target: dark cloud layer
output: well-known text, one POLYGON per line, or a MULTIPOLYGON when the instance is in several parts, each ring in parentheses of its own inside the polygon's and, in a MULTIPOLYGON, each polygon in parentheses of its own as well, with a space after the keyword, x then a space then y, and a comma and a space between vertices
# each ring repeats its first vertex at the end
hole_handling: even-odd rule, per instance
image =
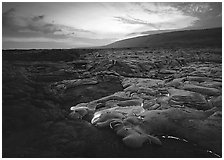
POLYGON ((2 18, 3 16, 2 22, 3 20, 3 33, 5 28, 6 28, 19 32, 37 32, 47 34, 56 34, 68 36, 70 35, 74 36, 76 33, 77 32, 92 32, 87 30, 81 29, 76 28, 64 25, 52 23, 45 22, 45 15, 40 15, 32 17, 19 17, 15 15, 15 11, 17 11, 13 8, 12 8, 7 11, 3 13, 2 18))
POLYGON ((34 21, 36 21, 43 20, 45 16, 43 15, 38 15, 40 16, 35 16, 31 19, 34 21))
POLYGON ((8 27, 14 24, 15 22, 14 23, 15 19, 15 13, 14 15, 15 11, 15 10, 16 9, 12 8, 2 14, 2 21, 3 27, 8 27))

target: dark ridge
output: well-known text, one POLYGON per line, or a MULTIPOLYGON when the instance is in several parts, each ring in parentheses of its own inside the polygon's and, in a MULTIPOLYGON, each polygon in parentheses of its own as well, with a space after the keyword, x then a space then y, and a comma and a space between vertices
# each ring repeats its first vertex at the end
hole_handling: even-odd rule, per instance
POLYGON ((31 61, 71 61, 75 60, 79 58, 81 54, 82 54, 94 51, 92 50, 94 49, 30 49, 26 50, 16 49, 13 49, 9 50, 3 50, 2 53, 3 53, 2 56, 3 60, 14 61, 14 60, 31 61))
POLYGON ((192 30, 177 31, 173 32, 156 34, 152 35, 143 36, 127 39, 115 42, 111 44, 105 46, 102 48, 140 48, 147 47, 151 48, 160 47, 166 48, 175 47, 221 47, 222 45, 222 28, 211 28, 213 29, 192 30))

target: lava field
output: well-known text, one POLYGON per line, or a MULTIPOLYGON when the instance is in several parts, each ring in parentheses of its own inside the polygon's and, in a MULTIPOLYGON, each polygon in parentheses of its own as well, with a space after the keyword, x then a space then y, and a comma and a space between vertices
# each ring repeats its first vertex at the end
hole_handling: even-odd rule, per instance
POLYGON ((69 158, 100 157, 108 158, 135 157, 157 157, 164 158, 168 157, 191 158, 220 157, 222 153, 222 52, 220 48, 137 48, 115 49, 61 49, 45 50, 3 50, 2 57, 2 157, 60 158, 65 157, 69 158))

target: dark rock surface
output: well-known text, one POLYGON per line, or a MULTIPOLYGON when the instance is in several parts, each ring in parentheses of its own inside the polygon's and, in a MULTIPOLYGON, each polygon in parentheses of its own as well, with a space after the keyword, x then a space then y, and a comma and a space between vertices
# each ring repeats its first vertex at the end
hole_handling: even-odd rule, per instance
MULTIPOLYGON (((111 129, 105 128, 98 128, 90 123, 91 117, 86 117, 82 120, 69 117, 71 107, 84 103, 97 110, 101 110, 108 107, 115 102, 120 106, 131 106, 131 104, 138 104, 135 99, 140 99, 143 104, 143 108, 148 111, 176 108, 182 109, 186 107, 196 110, 205 111, 216 108, 216 112, 208 118, 204 123, 209 131, 215 124, 220 127, 222 118, 222 65, 221 61, 222 57, 220 49, 213 48, 195 49, 190 48, 178 49, 145 49, 138 49, 76 50, 33 50, 23 51, 19 50, 3 51, 2 78, 2 135, 3 157, 115 157, 202 157, 217 157, 210 153, 206 152, 207 149, 214 151, 220 155, 220 148, 216 147, 212 148, 202 147, 207 145, 206 140, 204 145, 196 146, 189 141, 188 143, 179 140, 162 138, 158 136, 164 145, 160 146, 146 144, 142 147, 137 149, 131 149, 126 147, 121 140, 111 129), (129 100, 128 103, 119 102, 129 100)), ((196 126, 203 122, 195 122, 196 126)), ((221 129, 216 127, 216 130, 221 131, 221 129)))

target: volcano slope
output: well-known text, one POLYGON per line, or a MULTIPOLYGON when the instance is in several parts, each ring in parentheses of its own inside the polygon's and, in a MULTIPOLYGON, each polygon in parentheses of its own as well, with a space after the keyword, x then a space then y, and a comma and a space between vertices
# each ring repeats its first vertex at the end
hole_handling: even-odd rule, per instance
POLYGON ((106 157, 110 158, 123 157, 215 157, 221 156, 222 124, 222 56, 221 49, 215 48, 173 48, 169 49, 155 48, 139 48, 135 49, 105 49, 61 50, 29 50, 25 51, 19 50, 3 51, 2 77, 3 81, 2 89, 3 95, 2 99, 3 131, 3 157, 106 157))

